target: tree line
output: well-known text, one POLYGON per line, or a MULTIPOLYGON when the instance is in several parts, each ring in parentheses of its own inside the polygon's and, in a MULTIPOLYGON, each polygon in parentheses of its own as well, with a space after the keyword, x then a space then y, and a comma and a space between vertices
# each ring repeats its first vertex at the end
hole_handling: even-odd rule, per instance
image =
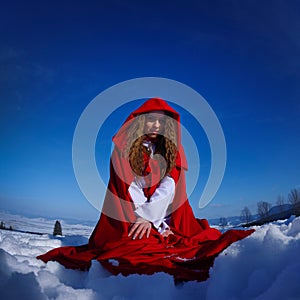
MULTIPOLYGON (((272 207, 272 204, 266 201, 259 201, 257 204, 256 214, 257 214, 260 220, 254 220, 254 217, 248 206, 246 206, 241 210, 240 219, 242 223, 246 226, 257 225, 263 224, 265 222, 273 221, 271 214, 270 216, 270 211, 272 207)), ((276 205, 279 209, 279 212, 273 217, 283 218, 288 217, 288 213, 293 214, 300 215, 300 189, 292 189, 289 193, 286 201, 283 195, 279 195, 277 198, 276 205), (290 210, 286 211, 284 206, 289 203, 291 206, 290 210)), ((228 224, 227 219, 222 216, 219 221, 219 227, 225 228, 228 224)))
MULTIPOLYGON (((288 195, 287 198, 287 202, 284 197, 285 196, 279 195, 277 199, 276 204, 279 209, 278 215, 280 216, 280 214, 284 213, 286 204, 290 204, 291 206, 291 212, 295 214, 300 214, 300 190, 298 189, 292 189, 288 195)), ((257 204, 257 216, 258 214, 260 220, 266 220, 266 221, 271 217, 270 214, 270 209, 272 208, 272 204, 266 201, 259 201, 257 204)), ((242 210, 241 213, 240 218, 243 223, 248 224, 252 221, 253 221, 253 216, 250 210, 246 205, 242 210)))
POLYGON ((12 226, 7 227, 3 221, 1 221, 0 224, 0 229, 11 230, 13 230, 12 226))

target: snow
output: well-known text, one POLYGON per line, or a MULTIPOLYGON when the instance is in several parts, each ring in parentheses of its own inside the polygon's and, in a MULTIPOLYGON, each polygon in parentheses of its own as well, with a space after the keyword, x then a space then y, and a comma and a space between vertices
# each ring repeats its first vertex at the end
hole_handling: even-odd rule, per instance
MULTIPOLYGON (((6 212, 0 211, 0 221, 4 222, 6 227, 12 226, 13 229, 18 230, 34 232, 45 233, 53 233, 54 226, 56 219, 54 220, 42 218, 28 218, 23 216, 12 214, 6 212)), ((69 224, 71 223, 64 220, 59 220, 62 226, 62 230, 64 235, 72 235, 74 231, 78 235, 84 236, 88 238, 90 234, 93 227, 87 225, 79 224, 69 224)), ((92 224, 94 222, 89 222, 92 224)))
MULTIPOLYGON (((66 269, 56 262, 50 262, 46 264, 34 257, 55 247, 63 245, 77 245, 85 243, 93 227, 63 223, 62 228, 66 235, 62 237, 54 237, 48 234, 38 235, 6 230, 0 230, 0 291, 1 299, 98 299, 223 299, 260 299, 285 300, 300 299, 300 262, 299 258, 300 248, 300 217, 287 219, 255 227, 256 232, 247 238, 232 245, 216 258, 214 266, 210 271, 210 278, 204 282, 188 282, 181 285, 175 285, 172 277, 163 273, 158 273, 150 276, 146 275, 114 276, 110 275, 97 261, 93 261, 91 269, 87 272, 66 269)), ((34 229, 50 227, 48 232, 52 232, 55 221, 51 224, 42 219, 31 219, 19 216, 13 216, 16 224, 26 224, 28 232, 34 229), (34 228, 30 228, 30 224, 34 224, 34 228)), ((6 215, 5 223, 9 225, 10 216, 6 215)), ((4 219, 5 213, 0 218, 4 219)))

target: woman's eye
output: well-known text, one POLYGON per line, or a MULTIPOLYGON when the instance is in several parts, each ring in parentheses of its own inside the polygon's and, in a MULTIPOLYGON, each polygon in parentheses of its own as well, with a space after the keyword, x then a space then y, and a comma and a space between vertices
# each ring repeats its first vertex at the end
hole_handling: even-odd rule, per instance
POLYGON ((151 116, 150 116, 146 119, 150 122, 154 122, 155 120, 155 118, 151 116))

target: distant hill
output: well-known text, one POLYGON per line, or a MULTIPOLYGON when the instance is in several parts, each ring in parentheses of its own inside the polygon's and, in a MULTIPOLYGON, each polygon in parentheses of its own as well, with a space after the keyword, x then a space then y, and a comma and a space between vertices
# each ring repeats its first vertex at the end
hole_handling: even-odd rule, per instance
MULTIPOLYGON (((230 216, 232 217, 227 217, 226 220, 228 222, 228 226, 236 226, 240 224, 241 223, 240 216, 230 216)), ((219 226, 220 224, 220 218, 213 218, 215 219, 210 219, 208 220, 210 225, 219 226)))
MULTIPOLYGON (((292 215, 300 216, 300 204, 296 207, 290 204, 285 204, 281 205, 273 206, 269 211, 269 216, 261 220, 259 214, 252 215, 252 220, 251 222, 247 224, 243 224, 243 223, 240 218, 240 216, 234 216, 226 217, 226 221, 228 222, 228 226, 230 227, 241 226, 246 226, 261 225, 267 222, 270 222, 275 221, 281 219, 287 219, 292 215)), ((220 224, 220 218, 214 218, 208 220, 210 225, 215 226, 219 226, 220 224)))
POLYGON ((275 206, 270 209, 269 212, 268 216, 267 216, 263 218, 258 218, 251 222, 247 224, 242 225, 243 227, 247 227, 257 225, 262 225, 266 223, 289 218, 293 215, 298 216, 300 216, 300 203, 297 204, 299 205, 295 205, 287 204, 275 206))
POLYGON ((280 213, 284 211, 288 211, 292 209, 294 207, 290 204, 284 204, 280 206, 278 205, 279 206, 274 206, 269 210, 269 214, 272 215, 274 215, 280 213))

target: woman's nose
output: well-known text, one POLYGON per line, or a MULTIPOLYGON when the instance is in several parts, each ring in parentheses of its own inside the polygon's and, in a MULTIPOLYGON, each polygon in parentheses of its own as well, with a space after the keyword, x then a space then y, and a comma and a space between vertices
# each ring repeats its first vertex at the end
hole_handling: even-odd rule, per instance
POLYGON ((159 127, 160 125, 160 124, 159 120, 156 120, 154 124, 155 127, 159 127))

